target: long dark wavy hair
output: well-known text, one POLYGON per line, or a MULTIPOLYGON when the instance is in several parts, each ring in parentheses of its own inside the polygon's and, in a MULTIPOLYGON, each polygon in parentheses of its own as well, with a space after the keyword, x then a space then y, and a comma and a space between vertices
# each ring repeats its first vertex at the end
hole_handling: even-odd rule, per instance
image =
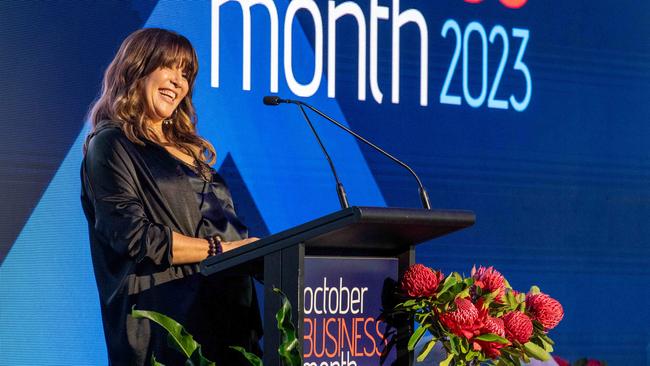
POLYGON ((195 50, 187 38, 172 31, 156 28, 146 28, 134 32, 125 39, 117 53, 105 72, 100 95, 90 108, 89 116, 94 132, 100 121, 109 120, 119 125, 128 139, 135 144, 144 145, 143 138, 152 141, 162 146, 173 146, 202 162, 213 165, 217 157, 213 145, 196 133, 197 116, 192 101, 192 92, 198 69, 198 60, 195 50), (144 79, 152 72, 161 67, 181 67, 187 76, 189 88, 188 93, 180 103, 171 117, 172 123, 163 125, 163 133, 168 142, 164 143, 148 130, 146 123, 147 108, 144 93, 144 79))

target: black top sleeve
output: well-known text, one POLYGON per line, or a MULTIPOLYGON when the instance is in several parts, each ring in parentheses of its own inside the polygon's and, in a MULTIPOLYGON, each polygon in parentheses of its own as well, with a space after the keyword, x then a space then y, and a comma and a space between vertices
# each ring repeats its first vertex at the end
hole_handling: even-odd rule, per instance
POLYGON ((113 129, 108 129, 98 133, 89 142, 84 162, 85 185, 93 203, 94 211, 94 229, 101 238, 101 242, 106 243, 119 256, 127 255, 138 263, 147 258, 157 265, 163 267, 171 267, 172 257, 172 230, 167 226, 150 221, 144 209, 137 177, 138 172, 125 148, 124 137, 120 132, 113 129))

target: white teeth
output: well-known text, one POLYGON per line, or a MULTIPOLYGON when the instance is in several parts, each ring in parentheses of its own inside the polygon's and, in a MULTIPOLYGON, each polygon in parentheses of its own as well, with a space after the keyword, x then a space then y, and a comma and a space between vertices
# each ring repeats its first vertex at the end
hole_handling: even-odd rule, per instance
POLYGON ((174 91, 166 90, 161 90, 160 92, 161 94, 170 98, 173 100, 176 98, 176 93, 172 92, 174 91))

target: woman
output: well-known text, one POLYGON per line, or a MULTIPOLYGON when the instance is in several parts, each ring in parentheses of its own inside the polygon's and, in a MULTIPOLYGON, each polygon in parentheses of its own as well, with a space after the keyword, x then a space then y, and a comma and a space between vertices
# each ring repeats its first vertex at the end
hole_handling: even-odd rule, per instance
POLYGON ((106 71, 100 96, 91 109, 90 117, 93 127, 84 147, 85 154, 81 169, 82 189, 81 200, 88 223, 93 263, 100 299, 106 341, 111 365, 148 365, 152 354, 161 362, 169 365, 184 364, 181 354, 167 346, 165 330, 147 320, 131 318, 131 308, 158 311, 180 321, 203 347, 203 354, 222 365, 247 364, 239 354, 227 348, 236 344, 257 352, 257 339, 261 333, 258 307, 251 279, 247 277, 205 278, 198 273, 198 263, 210 256, 245 245, 258 239, 247 237, 247 230, 236 216, 230 194, 222 179, 211 166, 217 154, 211 144, 196 134, 196 116, 192 103, 192 89, 198 69, 196 52, 184 36, 162 29, 143 29, 129 35, 106 71))

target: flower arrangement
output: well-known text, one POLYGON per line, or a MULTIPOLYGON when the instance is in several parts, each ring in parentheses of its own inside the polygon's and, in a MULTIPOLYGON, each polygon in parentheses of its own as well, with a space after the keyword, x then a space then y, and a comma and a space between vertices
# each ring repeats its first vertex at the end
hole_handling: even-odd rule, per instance
POLYGON ((447 357, 439 366, 456 365, 477 365, 516 366, 533 358, 544 361, 549 359, 554 343, 547 333, 558 325, 564 314, 562 306, 558 301, 543 293, 534 285, 527 294, 514 291, 502 274, 492 267, 473 268, 470 277, 464 277, 455 272, 445 277, 443 273, 417 263, 405 272, 400 282, 400 294, 402 302, 394 308, 394 312, 407 314, 420 325, 409 339, 408 348, 412 351, 427 331, 432 336, 416 359, 421 362, 439 341, 447 352, 447 357))

